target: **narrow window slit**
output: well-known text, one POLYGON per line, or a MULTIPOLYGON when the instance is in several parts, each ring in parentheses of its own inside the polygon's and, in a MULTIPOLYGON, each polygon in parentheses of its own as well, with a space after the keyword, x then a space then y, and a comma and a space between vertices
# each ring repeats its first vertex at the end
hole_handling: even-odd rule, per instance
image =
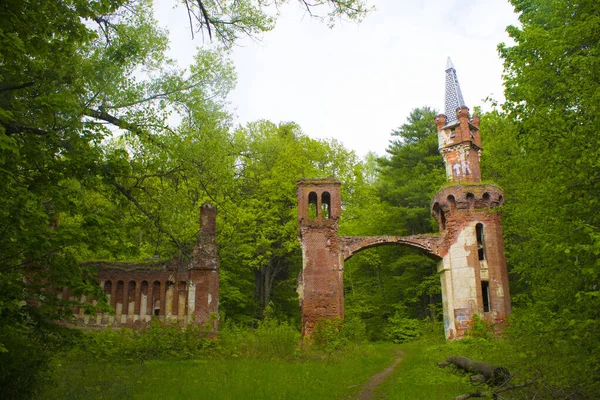
POLYGON ((489 282, 487 281, 481 281, 482 296, 483 304, 483 311, 485 312, 489 312, 490 310, 490 305, 489 286, 489 282))
POLYGON ((329 192, 324 192, 322 193, 321 204, 321 215, 323 219, 330 219, 331 217, 331 197, 329 192))
POLYGON ((476 226, 477 248, 478 246, 478 258, 480 261, 485 259, 484 235, 483 230, 483 224, 479 223, 476 226))
POLYGON ((308 198, 308 216, 309 220, 312 220, 317 218, 317 206, 318 198, 316 193, 314 192, 310 192, 308 198))

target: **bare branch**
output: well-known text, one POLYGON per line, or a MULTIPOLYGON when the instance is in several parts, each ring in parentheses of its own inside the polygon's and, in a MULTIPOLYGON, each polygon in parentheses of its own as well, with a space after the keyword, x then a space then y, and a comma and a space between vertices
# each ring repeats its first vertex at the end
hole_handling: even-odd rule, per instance
POLYGON ((154 224, 158 231, 168 236, 172 243, 176 245, 176 246, 184 256, 189 256, 189 253, 184 245, 180 242, 168 231, 163 227, 158 218, 154 217, 151 213, 144 209, 134 196, 131 194, 130 190, 128 190, 123 186, 114 180, 110 183, 121 193, 143 214, 154 224))
POLYGON ((35 84, 35 81, 30 81, 32 82, 27 82, 19 85, 11 86, 0 88, 0 92, 12 91, 13 90, 18 90, 32 86, 35 84))
POLYGON ((197 3, 201 11, 204 22, 205 25, 209 35, 209 37, 212 41, 212 37, 211 24, 213 24, 203 3, 202 0, 197 0, 197 3))
POLYGON ((5 127, 5 131, 6 135, 10 135, 22 133, 29 133, 41 136, 47 135, 50 133, 45 130, 37 128, 14 124, 7 124, 3 123, 2 125, 5 127))

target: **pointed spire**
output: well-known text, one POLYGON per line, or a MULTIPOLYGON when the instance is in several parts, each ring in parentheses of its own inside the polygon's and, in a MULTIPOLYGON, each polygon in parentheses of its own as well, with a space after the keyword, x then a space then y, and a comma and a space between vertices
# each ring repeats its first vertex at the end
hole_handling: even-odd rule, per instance
POLYGON ((462 94, 454 67, 450 57, 448 57, 446 69, 445 100, 445 116, 446 114, 448 124, 457 121, 456 110, 458 108, 466 106, 462 94))

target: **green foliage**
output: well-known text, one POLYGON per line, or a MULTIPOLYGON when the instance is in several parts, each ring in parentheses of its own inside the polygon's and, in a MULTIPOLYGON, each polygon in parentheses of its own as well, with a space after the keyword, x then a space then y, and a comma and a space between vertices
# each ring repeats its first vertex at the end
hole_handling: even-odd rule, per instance
POLYGON ((347 343, 342 333, 343 321, 342 319, 337 318, 335 319, 324 319, 320 320, 316 323, 312 333, 311 339, 315 348, 324 352, 329 355, 343 347, 347 343))
POLYGON ((4 397, 12 399, 25 399, 34 398, 37 391, 43 382, 48 364, 56 352, 70 345, 79 332, 75 332, 50 326, 46 327, 40 327, 33 324, 29 325, 23 325, 3 326, 0 332, 0 341, 4 347, 0 352, 0 391, 4 397))
POLYGON ((395 343, 402 343, 418 339, 421 335, 421 322, 417 320, 406 317, 397 312, 390 318, 388 320, 384 330, 385 338, 395 343))
POLYGON ((490 339, 494 337, 494 326, 489 322, 483 318, 478 314, 474 314, 470 329, 466 331, 465 335, 469 337, 475 338, 486 339, 490 339))
POLYGON ((600 118, 597 77, 600 70, 600 44, 597 33, 600 28, 600 6, 597 1, 562 1, 514 0, 513 4, 520 15, 521 27, 509 27, 508 32, 515 42, 514 46, 500 45, 499 50, 505 61, 506 103, 499 109, 485 116, 481 124, 485 151, 483 157, 484 174, 504 187, 507 201, 503 214, 507 257, 512 277, 511 292, 515 308, 509 336, 526 360, 527 368, 539 371, 552 396, 595 398, 599 396, 596 374, 600 367, 600 324, 598 287, 600 283, 599 244, 600 220, 597 210, 600 199, 599 141, 594 122, 600 118))
POLYGON ((363 320, 357 317, 345 317, 342 328, 342 335, 347 339, 349 343, 354 344, 360 344, 366 342, 367 338, 366 325, 363 320))
POLYGON ((429 202, 445 181, 445 172, 442 158, 438 150, 437 129, 434 122, 436 111, 427 107, 413 109, 405 123, 391 134, 398 139, 393 140, 387 150, 389 157, 377 159, 381 170, 380 175, 379 192, 382 200, 392 206, 392 215, 388 217, 400 222, 395 222, 401 226, 395 226, 396 234, 409 235, 434 232, 436 227, 435 223, 429 212, 429 202))
MULTIPOLYGON (((67 288, 72 296, 97 299, 97 310, 108 311, 105 297, 94 276, 95 271, 81 264, 92 259, 138 261, 147 258, 178 258, 183 264, 189 259, 197 230, 198 206, 208 199, 221 209, 219 240, 224 256, 233 255, 223 266, 223 305, 226 314, 239 320, 254 320, 269 303, 274 288, 275 307, 281 315, 298 315, 293 284, 299 263, 299 251, 295 240, 293 186, 302 168, 309 166, 305 173, 345 174, 346 160, 352 155, 335 142, 313 141, 300 134, 293 124, 283 124, 269 139, 232 134, 230 116, 224 109, 224 100, 236 80, 226 52, 219 50, 199 50, 190 69, 181 69, 165 55, 168 47, 167 33, 157 27, 149 0, 40 1, 34 2, 7 0, 0 5, 0 232, 0 352, 4 358, 2 377, 31 391, 53 348, 46 336, 66 337, 64 331, 52 325, 53 320, 69 320, 74 301, 57 299, 54 289, 67 288), (316 155, 296 158, 295 168, 287 174, 285 160, 292 160, 297 151, 316 155), (233 231, 244 226, 240 241, 225 247, 233 231), (287 143, 275 164, 269 160, 280 143, 287 143), (264 223, 265 228, 256 238, 247 227, 264 223), (11 378, 27 368, 31 381, 11 378), (278 205, 276 210, 263 207, 265 199, 278 205), (256 302, 253 295, 255 286, 259 288, 256 302)), ((229 45, 240 32, 252 35, 272 28, 275 20, 262 0, 236 2, 191 2, 191 12, 199 12, 198 24, 229 45)), ((107 333, 97 340, 121 340, 123 354, 141 359, 174 353, 193 354, 205 344, 180 338, 176 327, 166 327, 160 331, 107 333)), ((344 15, 357 21, 368 11, 363 0, 345 2, 319 1, 306 7, 327 6, 329 19, 344 15)), ((91 353, 101 351, 89 343, 91 353)), ((88 304, 85 312, 95 312, 88 304)))
POLYGON ((334 353, 354 345, 358 345, 366 341, 366 327, 364 322, 360 318, 354 317, 343 320, 338 318, 334 319, 323 319, 318 321, 313 330, 311 338, 314 349, 325 352, 329 357, 334 353))
POLYGON ((217 345, 220 354, 229 358, 288 359, 296 358, 299 354, 298 345, 300 341, 300 334, 295 328, 284 322, 280 322, 274 319, 266 319, 259 323, 256 329, 251 329, 230 323, 224 326, 220 331, 217 345))
POLYGON ((80 360, 110 362, 118 361, 123 362, 143 362, 150 359, 165 358, 190 358, 208 354, 214 347, 214 341, 207 338, 202 328, 192 325, 182 328, 176 324, 164 324, 154 319, 148 329, 130 329, 126 328, 115 330, 107 329, 86 333, 80 343, 70 352, 69 357, 75 360, 80 360))

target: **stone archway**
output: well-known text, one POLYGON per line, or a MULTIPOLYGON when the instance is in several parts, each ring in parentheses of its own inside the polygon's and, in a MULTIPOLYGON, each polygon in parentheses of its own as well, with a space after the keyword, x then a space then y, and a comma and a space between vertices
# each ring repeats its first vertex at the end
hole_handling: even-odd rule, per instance
POLYGON ((500 217, 489 210, 503 202, 502 190, 493 185, 473 184, 468 186, 456 185, 443 188, 432 200, 431 211, 441 227, 440 235, 390 236, 338 236, 338 221, 341 215, 341 183, 332 179, 305 179, 298 181, 298 204, 299 238, 302 246, 303 264, 298 283, 298 291, 302 313, 302 335, 310 335, 319 319, 344 318, 344 292, 343 281, 344 261, 359 251, 370 247, 393 244, 413 247, 438 260, 438 272, 440 276, 446 338, 461 338, 469 327, 475 313, 480 314, 495 324, 502 323, 511 310, 501 228, 500 217), (484 225, 486 234, 485 241, 482 234, 484 225))
POLYGON ((439 253, 439 248, 442 240, 440 236, 430 235, 415 235, 411 236, 345 236, 339 237, 340 243, 340 251, 344 261, 346 261, 356 253, 364 249, 384 245, 404 245, 418 249, 422 251, 426 254, 437 260, 441 260, 442 256, 439 253))

